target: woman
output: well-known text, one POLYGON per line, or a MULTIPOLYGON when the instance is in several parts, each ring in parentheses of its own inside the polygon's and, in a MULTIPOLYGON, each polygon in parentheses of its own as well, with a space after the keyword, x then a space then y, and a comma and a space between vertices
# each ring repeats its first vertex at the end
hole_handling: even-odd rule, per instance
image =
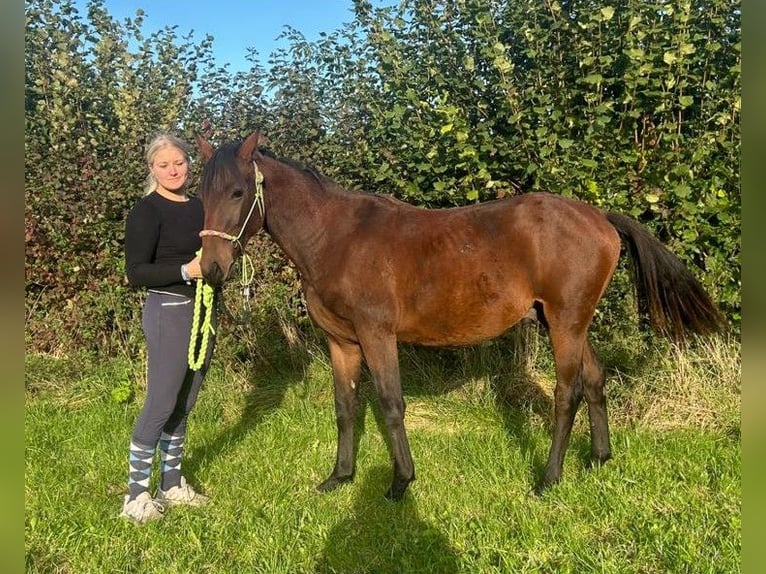
POLYGON ((203 227, 203 207, 198 199, 187 195, 186 186, 189 173, 189 146, 174 135, 163 134, 154 138, 148 146, 146 156, 149 172, 144 197, 138 200, 127 217, 125 240, 126 272, 130 285, 147 289, 143 310, 142 325, 147 344, 147 390, 145 402, 134 426, 130 445, 128 489, 121 515, 140 523, 163 517, 164 505, 184 504, 198 506, 208 502, 207 497, 195 491, 181 474, 181 467, 187 418, 195 403, 212 355, 214 336, 210 336, 205 362, 199 370, 193 371, 187 365, 194 305, 194 279, 201 277, 200 262, 197 253, 201 247, 199 233, 203 227), (159 446, 160 484, 154 499, 149 492, 149 484, 155 452, 159 446))

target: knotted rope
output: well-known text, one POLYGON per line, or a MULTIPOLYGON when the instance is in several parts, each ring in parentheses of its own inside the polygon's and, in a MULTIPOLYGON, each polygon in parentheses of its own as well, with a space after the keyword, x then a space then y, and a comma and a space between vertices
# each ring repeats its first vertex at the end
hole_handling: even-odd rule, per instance
MULTIPOLYGON (((195 297, 188 356, 188 362, 189 368, 196 371, 200 369, 204 363, 207 352, 210 334, 215 333, 212 322, 214 299, 214 288, 205 282, 203 278, 197 278, 196 283, 195 297), (201 339, 197 350, 197 343, 201 333, 201 339)), ((200 250, 197 255, 202 255, 200 250)))

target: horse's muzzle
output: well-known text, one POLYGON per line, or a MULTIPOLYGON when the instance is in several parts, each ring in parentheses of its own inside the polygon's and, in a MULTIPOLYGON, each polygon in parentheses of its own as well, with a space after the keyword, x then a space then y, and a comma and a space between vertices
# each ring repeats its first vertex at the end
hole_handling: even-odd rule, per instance
POLYGON ((219 265, 217 261, 211 261, 208 263, 202 265, 202 272, 204 280, 210 285, 216 287, 220 286, 225 282, 227 274, 219 265))

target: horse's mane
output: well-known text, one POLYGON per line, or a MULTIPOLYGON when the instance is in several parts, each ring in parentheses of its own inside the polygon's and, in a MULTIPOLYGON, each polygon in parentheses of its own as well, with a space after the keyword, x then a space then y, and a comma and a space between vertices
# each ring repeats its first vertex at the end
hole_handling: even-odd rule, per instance
MULTIPOLYGON (((362 193, 373 200, 400 206, 410 205, 388 194, 370 193, 347 190, 330 178, 326 176, 313 166, 300 161, 279 156, 270 149, 265 147, 259 147, 257 151, 261 154, 307 175, 317 182, 323 190, 332 190, 344 193, 362 193)), ((201 189, 217 189, 222 187, 224 175, 235 163, 236 153, 242 142, 227 142, 221 145, 210 160, 213 169, 207 171, 205 175, 206 180, 201 189)))
POLYGON ((312 166, 296 160, 280 157, 269 149, 264 147, 261 147, 257 150, 262 154, 270 158, 285 164, 297 170, 309 175, 314 179, 324 188, 330 185, 336 187, 338 187, 336 183, 312 166))
MULTIPOLYGON (((204 171, 201 189, 221 189, 226 172, 233 171, 232 167, 236 164, 236 152, 243 142, 226 142, 221 144, 209 161, 212 169, 204 171)), ((322 188, 333 187, 339 188, 339 186, 329 178, 325 176, 314 167, 298 161, 279 156, 269 149, 261 146, 257 152, 308 175, 318 183, 322 188)))
POLYGON ((334 190, 346 194, 350 193, 355 194, 363 194, 374 201, 379 201, 399 207, 403 206, 408 207, 412 206, 393 196, 388 194, 366 192, 359 190, 349 190, 344 188, 336 182, 322 173, 314 167, 299 161, 278 156, 268 148, 262 147, 258 151, 264 155, 309 175, 325 190, 334 190))

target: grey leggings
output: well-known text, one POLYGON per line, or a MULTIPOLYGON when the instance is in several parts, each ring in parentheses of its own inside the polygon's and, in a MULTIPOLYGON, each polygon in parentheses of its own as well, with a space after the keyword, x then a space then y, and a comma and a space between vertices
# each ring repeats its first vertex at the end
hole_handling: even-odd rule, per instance
MULTIPOLYGON (((188 366, 188 352, 193 315, 194 301, 181 295, 150 290, 147 294, 143 309, 142 323, 147 345, 148 360, 147 379, 147 393, 144 405, 136 421, 132 436, 133 442, 147 446, 156 446, 162 431, 178 436, 184 434, 188 415, 196 402, 199 391, 209 366, 215 343, 215 335, 211 333, 204 365, 199 371, 191 371, 188 366)), ((216 318, 214 314, 213 326, 216 318)))

